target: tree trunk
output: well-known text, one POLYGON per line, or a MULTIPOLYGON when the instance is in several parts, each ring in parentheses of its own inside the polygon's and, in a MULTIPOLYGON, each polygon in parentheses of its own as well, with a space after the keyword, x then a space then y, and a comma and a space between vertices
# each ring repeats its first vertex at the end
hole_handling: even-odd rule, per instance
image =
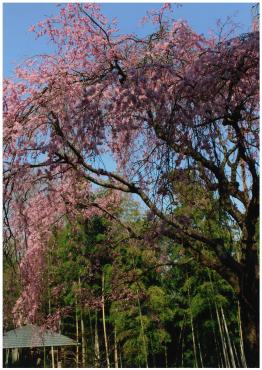
POLYGON ((259 305, 257 301, 257 310, 254 306, 250 306, 249 302, 246 301, 244 297, 240 301, 241 320, 242 324, 243 338, 244 350, 247 366, 253 368, 259 368, 259 308, 258 310, 259 305))
POLYGON ((247 365, 247 367, 259 367, 259 272, 258 255, 255 243, 247 248, 245 256, 245 265, 243 273, 240 277, 240 292, 239 296, 240 310, 242 325, 244 349, 247 365))

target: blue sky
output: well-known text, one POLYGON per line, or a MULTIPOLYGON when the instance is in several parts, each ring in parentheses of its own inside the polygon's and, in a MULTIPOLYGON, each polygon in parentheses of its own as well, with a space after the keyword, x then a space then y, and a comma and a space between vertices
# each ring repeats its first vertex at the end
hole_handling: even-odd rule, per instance
MULTIPOLYGON (((36 40, 34 34, 28 32, 29 27, 48 16, 55 14, 58 10, 55 4, 49 3, 5 3, 3 6, 3 45, 4 49, 3 66, 4 77, 10 76, 15 65, 23 61, 26 57, 45 52, 50 52, 51 48, 46 39, 40 39, 36 40)), ((234 21, 241 25, 241 32, 246 32, 250 29, 251 19, 251 9, 252 3, 186 3, 178 7, 173 3, 174 12, 173 17, 178 19, 182 18, 187 20, 191 27, 200 33, 206 34, 208 30, 216 27, 216 20, 219 19, 225 20, 227 16, 234 16, 234 21)), ((135 32, 139 35, 143 35, 151 31, 147 26, 142 27, 139 22, 149 9, 159 8, 161 4, 139 3, 109 3, 101 5, 104 14, 110 18, 117 17, 119 21, 120 31, 123 33, 135 32)))

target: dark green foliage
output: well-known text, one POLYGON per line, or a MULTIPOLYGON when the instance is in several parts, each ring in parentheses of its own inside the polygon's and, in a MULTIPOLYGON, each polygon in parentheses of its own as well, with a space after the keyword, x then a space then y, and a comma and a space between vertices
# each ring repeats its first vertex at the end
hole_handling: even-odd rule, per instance
MULTIPOLYGON (((48 246, 45 290, 43 294, 42 311, 43 319, 48 315, 52 318, 59 310, 63 312, 58 325, 62 333, 80 342, 78 349, 64 349, 63 367, 106 367, 106 351, 104 333, 104 324, 106 328, 109 357, 111 366, 130 367, 220 367, 235 360, 236 366, 241 366, 239 325, 237 315, 237 300, 230 285, 213 271, 200 265, 187 251, 185 247, 178 245, 163 237, 158 237, 151 240, 131 238, 123 227, 109 219, 97 216, 87 220, 77 220, 73 223, 68 221, 63 228, 54 230, 48 246), (102 305, 105 309, 105 321, 103 324, 102 305), (230 352, 230 346, 234 352, 232 360, 230 352), (227 338, 226 327, 229 333, 227 338)), ((152 226, 140 213, 136 205, 127 203, 117 215, 124 220, 139 234, 148 232, 152 226)), ((207 219, 201 215, 201 206, 199 212, 194 215, 195 222, 201 222, 203 227, 208 227, 211 234, 219 236, 223 229, 216 228, 211 218, 207 219)), ((5 274, 7 282, 11 273, 10 269, 5 274)))

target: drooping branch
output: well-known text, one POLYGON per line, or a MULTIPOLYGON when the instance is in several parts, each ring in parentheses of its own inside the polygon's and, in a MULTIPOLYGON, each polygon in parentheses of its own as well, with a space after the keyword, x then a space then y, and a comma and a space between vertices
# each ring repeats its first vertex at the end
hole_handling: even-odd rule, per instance
POLYGON ((195 148, 194 148, 190 142, 185 143, 183 147, 177 144, 169 137, 163 131, 161 125, 156 122, 153 118, 152 112, 148 111, 149 118, 149 122, 151 126, 155 131, 158 138, 162 140, 177 153, 180 154, 181 153, 193 159, 201 165, 198 168, 201 173, 206 177, 205 173, 203 173, 202 168, 210 171, 215 177, 218 183, 214 184, 208 182, 209 188, 213 188, 214 190, 218 190, 225 207, 229 213, 237 222, 241 226, 243 223, 243 216, 241 212, 235 207, 230 198, 232 196, 243 202, 244 195, 242 191, 238 187, 237 183, 228 180, 225 174, 224 169, 224 164, 219 166, 212 161, 206 158, 195 148))

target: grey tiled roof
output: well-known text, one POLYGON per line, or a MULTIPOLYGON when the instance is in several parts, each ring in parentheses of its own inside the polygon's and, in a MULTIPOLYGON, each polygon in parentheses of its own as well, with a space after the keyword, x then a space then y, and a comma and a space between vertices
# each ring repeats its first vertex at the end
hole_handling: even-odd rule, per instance
POLYGON ((42 332, 40 328, 36 326, 32 325, 25 325, 27 326, 20 327, 16 329, 6 332, 3 337, 3 348, 23 348, 30 347, 28 348, 37 347, 59 346, 78 345, 75 341, 70 338, 60 334, 48 332, 42 332))

